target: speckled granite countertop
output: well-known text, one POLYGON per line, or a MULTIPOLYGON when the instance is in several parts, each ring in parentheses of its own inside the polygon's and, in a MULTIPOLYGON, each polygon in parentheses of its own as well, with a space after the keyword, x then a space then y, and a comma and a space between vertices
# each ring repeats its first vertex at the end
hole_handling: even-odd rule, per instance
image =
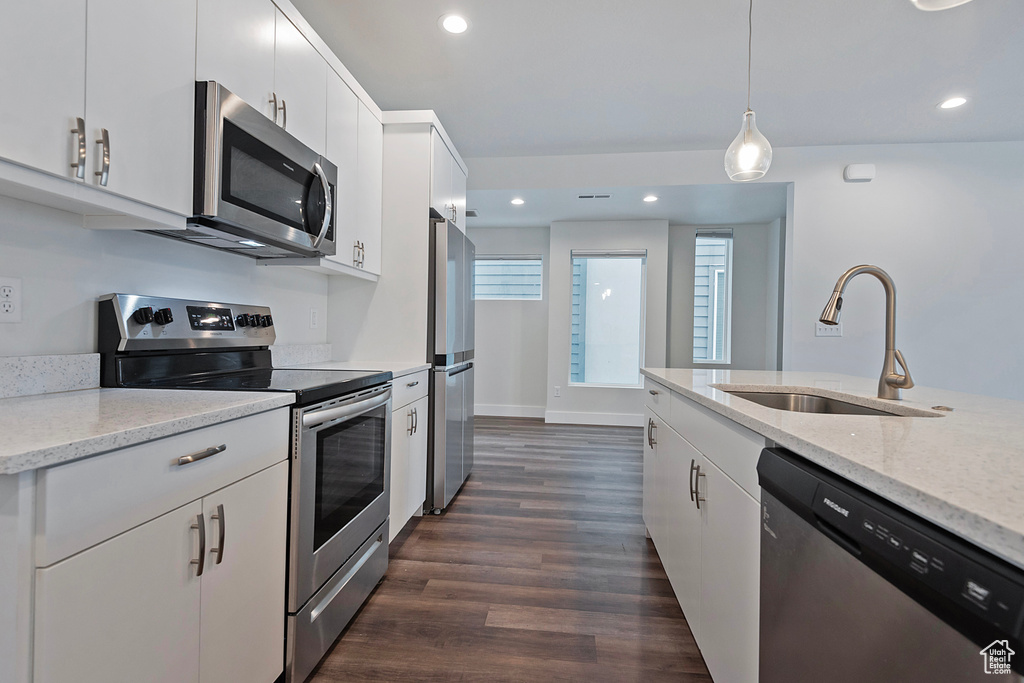
POLYGON ((292 404, 295 396, 290 393, 198 391, 103 388, 6 398, 0 400, 0 475, 41 468, 250 415, 292 404))
POLYGON ((393 361, 327 361, 325 362, 301 363, 286 367, 301 369, 336 370, 385 371, 391 371, 395 378, 403 376, 424 370, 429 369, 430 365, 426 363, 399 362, 393 361))
POLYGON ((904 401, 884 403, 925 410, 941 405, 955 408, 943 417, 884 417, 810 414, 771 409, 727 394, 711 384, 728 384, 740 391, 747 385, 773 385, 777 391, 785 387, 810 387, 823 396, 833 392, 865 397, 864 404, 875 398, 878 380, 827 373, 670 369, 644 368, 643 375, 740 424, 1017 565, 1024 569, 1024 402, 918 387, 903 391, 904 401))

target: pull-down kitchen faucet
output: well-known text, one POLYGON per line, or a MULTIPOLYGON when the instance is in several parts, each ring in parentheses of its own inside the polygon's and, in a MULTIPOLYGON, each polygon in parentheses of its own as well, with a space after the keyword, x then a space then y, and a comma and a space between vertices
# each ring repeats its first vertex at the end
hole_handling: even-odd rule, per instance
POLYGON ((881 268, 871 265, 861 265, 849 269, 838 280, 831 297, 820 317, 821 322, 828 325, 838 325, 843 301, 842 296, 849 281, 858 274, 867 273, 873 275, 882 283, 886 293, 885 354, 884 363, 878 387, 878 398, 897 400, 901 400, 901 389, 914 387, 914 383, 901 353, 896 347, 895 336, 896 289, 891 277, 881 268), (897 374, 896 369, 897 362, 904 374, 897 374))

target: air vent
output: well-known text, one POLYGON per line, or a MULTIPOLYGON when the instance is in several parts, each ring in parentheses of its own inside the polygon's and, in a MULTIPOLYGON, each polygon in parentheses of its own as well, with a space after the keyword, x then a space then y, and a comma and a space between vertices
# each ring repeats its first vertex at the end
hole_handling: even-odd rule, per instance
POLYGON ((607 199, 611 198, 612 194, 582 194, 578 195, 578 199, 584 200, 587 199, 607 199))
POLYGON ((477 210, 467 209, 464 215, 468 218, 474 218, 478 217, 478 214, 477 210))

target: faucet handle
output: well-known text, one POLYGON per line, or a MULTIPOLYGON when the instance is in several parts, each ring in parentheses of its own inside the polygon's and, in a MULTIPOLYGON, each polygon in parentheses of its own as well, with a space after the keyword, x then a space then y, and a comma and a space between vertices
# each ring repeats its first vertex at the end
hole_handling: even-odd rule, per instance
POLYGON ((890 375, 886 378, 886 382, 890 385, 902 389, 908 389, 914 387, 914 382, 908 369, 901 351, 897 349, 894 353, 896 361, 899 365, 904 374, 901 375, 894 373, 890 375))

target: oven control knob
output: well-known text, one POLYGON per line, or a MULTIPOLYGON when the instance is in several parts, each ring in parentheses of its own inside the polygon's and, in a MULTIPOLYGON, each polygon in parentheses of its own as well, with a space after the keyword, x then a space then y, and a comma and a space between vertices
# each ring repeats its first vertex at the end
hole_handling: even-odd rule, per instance
POLYGON ((159 325, 166 325, 173 322, 173 316, 172 309, 168 308, 164 308, 156 311, 153 317, 154 322, 159 325))
POLYGON ((258 327, 260 324, 260 316, 253 314, 248 314, 247 317, 248 326, 253 327, 258 327))
POLYGON ((132 317, 139 325, 144 325, 154 321, 154 315, 152 307, 141 307, 134 312, 132 317))
POLYGON ((262 327, 269 327, 273 326, 273 321, 271 315, 262 316, 261 323, 262 327))
POLYGON ((238 314, 235 320, 237 327, 248 327, 248 316, 245 314, 238 314))

